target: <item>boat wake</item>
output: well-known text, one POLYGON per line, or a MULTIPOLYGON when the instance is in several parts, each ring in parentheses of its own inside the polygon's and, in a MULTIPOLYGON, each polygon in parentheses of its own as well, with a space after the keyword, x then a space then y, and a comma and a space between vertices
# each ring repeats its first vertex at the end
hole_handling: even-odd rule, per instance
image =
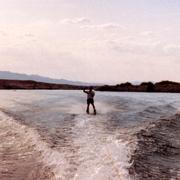
MULTIPOLYGON (((64 123, 63 127, 57 127, 55 132, 57 136, 53 136, 54 139, 50 142, 45 135, 46 131, 38 132, 35 128, 31 128, 26 125, 21 124, 20 122, 13 118, 11 113, 5 112, 7 113, 0 112, 0 125, 1 131, 0 136, 3 142, 1 142, 0 155, 2 160, 0 163, 0 176, 2 180, 9 179, 26 179, 30 180, 35 179, 58 179, 90 180, 121 179, 130 179, 128 172, 129 163, 130 155, 129 157, 128 143, 117 138, 117 134, 113 133, 110 135, 104 130, 105 116, 98 115, 96 116, 89 116, 82 114, 69 116, 74 123, 64 123), (7 116, 11 114, 11 117, 7 116)), ((66 117, 64 121, 68 121, 66 117)))
POLYGON ((0 179, 3 180, 94 180, 153 180, 157 179, 172 180, 180 179, 180 116, 177 112, 180 106, 178 99, 178 95, 161 94, 115 93, 101 93, 97 96, 96 107, 98 111, 96 116, 85 114, 84 98, 81 92, 68 91, 35 91, 31 92, 27 91, 5 91, 1 92, 0 117, 0 179))
POLYGON ((144 179, 148 180, 157 179, 173 180, 180 179, 180 114, 176 114, 176 115, 170 118, 166 119, 159 119, 158 121, 151 123, 146 127, 145 127, 135 134, 134 135, 137 139, 137 144, 131 159, 133 163, 129 169, 131 174, 133 175, 134 179, 140 180, 144 180, 144 179))

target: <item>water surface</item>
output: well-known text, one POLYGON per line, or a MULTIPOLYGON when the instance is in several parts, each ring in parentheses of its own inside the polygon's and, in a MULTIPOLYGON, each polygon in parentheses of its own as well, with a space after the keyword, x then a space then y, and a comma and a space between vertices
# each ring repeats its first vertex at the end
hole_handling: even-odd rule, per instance
POLYGON ((161 118, 167 118, 177 113, 180 109, 180 94, 154 93, 136 93, 96 92, 95 103, 98 115, 94 116, 91 108, 91 115, 85 114, 86 106, 86 95, 79 91, 0 91, 0 137, 2 140, 0 144, 0 179, 4 180, 7 179, 65 179, 90 180, 123 179, 127 180, 133 178, 129 176, 128 167, 130 166, 131 148, 134 140, 132 135, 150 122, 154 122, 161 118))

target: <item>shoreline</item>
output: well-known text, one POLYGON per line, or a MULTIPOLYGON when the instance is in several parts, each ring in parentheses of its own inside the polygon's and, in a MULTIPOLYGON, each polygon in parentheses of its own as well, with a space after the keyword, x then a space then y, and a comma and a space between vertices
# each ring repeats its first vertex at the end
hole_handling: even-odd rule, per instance
MULTIPOLYGON (((180 93, 180 83, 176 82, 168 81, 162 81, 160 82, 155 83, 149 82, 144 82, 139 85, 134 85, 128 82, 120 84, 114 85, 108 85, 94 86, 95 91, 100 91, 119 92, 147 92, 151 93, 156 92, 163 93, 180 93)), ((79 85, 61 84, 57 84, 41 82, 38 82, 30 80, 16 80, 0 79, 0 89, 3 90, 52 90, 83 90, 84 88, 88 88, 88 86, 84 85, 79 85)))

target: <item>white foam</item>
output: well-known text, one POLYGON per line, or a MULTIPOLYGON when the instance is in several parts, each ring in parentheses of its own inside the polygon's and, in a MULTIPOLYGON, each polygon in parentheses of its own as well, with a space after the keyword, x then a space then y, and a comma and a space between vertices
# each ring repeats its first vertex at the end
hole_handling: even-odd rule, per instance
POLYGON ((1 132, 0 137, 5 136, 10 133, 11 135, 9 141, 1 141, 0 148, 4 148, 6 146, 13 146, 13 148, 16 148, 21 147, 25 145, 29 146, 34 147, 34 151, 42 152, 41 153, 41 157, 38 158, 43 162, 45 166, 50 167, 52 168, 53 172, 55 175, 55 179, 63 179, 62 175, 67 167, 65 166, 68 164, 62 154, 61 155, 58 151, 50 149, 48 146, 45 142, 41 141, 39 134, 36 131, 18 123, 11 118, 5 115, 4 113, 0 112, 0 127, 5 131, 1 132), (18 139, 16 138, 19 137, 18 139))
POLYGON ((76 139, 74 139, 74 144, 81 147, 78 152, 80 157, 79 161, 81 162, 78 168, 74 177, 74 180, 105 180, 109 179, 120 180, 118 179, 125 180, 130 180, 130 176, 129 176, 127 168, 130 166, 129 161, 130 155, 129 157, 130 152, 127 143, 121 141, 116 139, 116 135, 109 135, 102 133, 99 126, 95 123, 100 121, 101 116, 79 116, 78 119, 77 124, 75 128, 78 134, 76 139))
MULTIPOLYGON (((85 114, 86 110, 86 103, 81 103, 77 102, 74 104, 72 104, 69 110, 69 113, 82 115, 85 114)), ((105 114, 109 112, 110 112, 116 108, 114 106, 109 104, 108 107, 105 103, 99 102, 95 102, 96 109, 98 114, 105 114)), ((91 105, 90 106, 90 112, 93 113, 93 109, 91 105)))
MULTIPOLYGON (((79 111, 79 106, 73 106, 72 111, 77 112, 82 112, 75 118, 76 124, 74 128, 74 135, 72 147, 79 147, 75 155, 72 148, 72 152, 67 149, 67 151, 61 152, 51 149, 46 143, 42 141, 40 136, 37 131, 19 123, 11 118, 0 112, 0 127, 3 128, 4 126, 4 131, 0 133, 0 137, 8 133, 12 133, 11 140, 12 141, 4 142, 3 146, 9 142, 8 146, 16 146, 20 147, 25 144, 28 146, 34 146, 34 151, 41 152, 39 159, 43 162, 45 166, 50 167, 55 175, 55 179, 60 180, 58 179, 64 180, 68 179, 79 180, 105 180, 109 179, 120 180, 128 180, 130 179, 127 168, 129 165, 129 150, 127 145, 128 144, 116 139, 116 134, 112 135, 106 134, 101 126, 104 116, 90 116, 83 114, 83 111, 79 111), (72 158, 76 155, 75 159, 72 158), (20 137, 17 140, 17 136, 20 137), (69 157, 71 158, 69 161, 69 157)), ((111 111, 107 108, 102 111, 111 111)))

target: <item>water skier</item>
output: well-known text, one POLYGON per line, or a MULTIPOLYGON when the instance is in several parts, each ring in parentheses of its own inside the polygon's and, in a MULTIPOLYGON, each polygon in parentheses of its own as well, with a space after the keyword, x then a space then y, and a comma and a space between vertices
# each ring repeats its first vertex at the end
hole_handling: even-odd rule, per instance
POLYGON ((92 86, 91 87, 90 85, 89 90, 84 89, 83 92, 87 94, 87 107, 86 111, 88 115, 89 113, 89 108, 90 104, 91 104, 94 110, 94 115, 96 115, 96 109, 94 103, 94 99, 95 93, 92 86))

